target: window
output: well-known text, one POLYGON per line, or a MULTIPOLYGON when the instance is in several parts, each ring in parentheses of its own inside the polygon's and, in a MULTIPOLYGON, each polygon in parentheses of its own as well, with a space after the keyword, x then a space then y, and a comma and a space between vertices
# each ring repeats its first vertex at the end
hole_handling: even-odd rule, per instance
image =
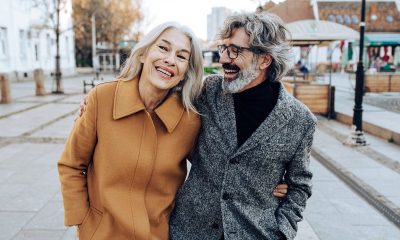
POLYGON ((70 57, 69 54, 70 56, 69 48, 70 50, 69 44, 69 40, 68 36, 65 36, 65 54, 68 62, 70 61, 70 57))
POLYGON ((47 33, 46 36, 46 49, 48 58, 52 57, 51 56, 51 38, 49 33, 47 33))
POLYGON ((386 17, 386 21, 390 23, 392 23, 394 20, 393 16, 389 15, 387 16, 386 17))
POLYGON ((358 16, 356 15, 352 15, 351 18, 351 20, 353 24, 357 24, 359 21, 358 16))
POLYGON ((351 19, 349 15, 345 15, 344 18, 344 22, 346 25, 350 25, 351 23, 351 19))
POLYGON ((25 31, 21 29, 20 31, 19 29, 19 36, 20 52, 20 57, 23 61, 24 60, 26 59, 27 43, 27 36, 25 31))
POLYGON ((328 17, 328 21, 335 22, 336 22, 336 19, 334 15, 329 15, 328 17))
POLYGON ((6 58, 7 56, 7 29, 4 27, 0 27, 0 58, 6 58))
POLYGON ((35 61, 39 61, 39 47, 37 42, 35 45, 34 43, 35 57, 35 61))
POLYGON ((336 18, 336 22, 340 24, 343 24, 344 22, 343 16, 339 15, 337 15, 336 18))

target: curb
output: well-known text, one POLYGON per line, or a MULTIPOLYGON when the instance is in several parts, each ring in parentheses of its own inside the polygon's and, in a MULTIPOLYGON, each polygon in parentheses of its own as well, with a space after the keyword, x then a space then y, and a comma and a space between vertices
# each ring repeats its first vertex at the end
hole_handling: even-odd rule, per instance
MULTIPOLYGON (((400 145, 400 133, 392 131, 392 130, 364 121, 362 122, 363 126, 363 130, 368 133, 373 135, 384 139, 390 142, 392 142, 400 145)), ((339 112, 335 112, 336 114, 336 121, 343 123, 350 126, 352 125, 352 117, 346 114, 339 112)))
POLYGON ((400 228, 400 208, 392 202, 369 185, 347 170, 342 166, 331 158, 325 154, 320 150, 312 146, 311 155, 348 185, 352 189, 356 192, 386 217, 390 221, 398 227, 400 228))

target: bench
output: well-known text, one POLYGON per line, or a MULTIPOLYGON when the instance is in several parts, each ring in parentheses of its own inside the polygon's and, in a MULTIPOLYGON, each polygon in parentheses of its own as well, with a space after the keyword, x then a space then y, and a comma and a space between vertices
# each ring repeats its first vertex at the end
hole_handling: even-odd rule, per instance
POLYGON ((93 79, 89 81, 85 80, 83 80, 83 93, 86 94, 87 92, 86 88, 87 86, 91 86, 91 88, 95 87, 96 85, 104 81, 103 77, 100 77, 98 72, 97 74, 96 72, 96 76, 93 79))

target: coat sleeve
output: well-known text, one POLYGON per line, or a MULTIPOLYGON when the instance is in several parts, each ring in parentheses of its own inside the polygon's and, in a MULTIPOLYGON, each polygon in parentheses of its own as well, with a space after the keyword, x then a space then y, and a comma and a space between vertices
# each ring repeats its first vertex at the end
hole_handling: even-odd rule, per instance
POLYGON ((297 222, 302 221, 302 213, 305 208, 307 199, 311 196, 311 182, 312 174, 309 168, 311 147, 313 140, 313 135, 315 131, 316 122, 313 122, 309 128, 308 128, 303 136, 302 141, 299 145, 292 160, 289 163, 286 170, 285 181, 288 185, 288 191, 287 195, 281 203, 276 213, 277 222, 280 230, 286 237, 286 239, 294 239, 297 231, 297 222))
POLYGON ((89 92, 86 109, 82 116, 76 121, 65 145, 65 147, 61 157, 58 162, 58 169, 64 205, 64 224, 67 226, 77 225, 81 224, 85 216, 89 209, 89 204, 86 173, 89 165, 92 160, 93 153, 97 142, 96 125, 97 111, 96 88, 89 92))

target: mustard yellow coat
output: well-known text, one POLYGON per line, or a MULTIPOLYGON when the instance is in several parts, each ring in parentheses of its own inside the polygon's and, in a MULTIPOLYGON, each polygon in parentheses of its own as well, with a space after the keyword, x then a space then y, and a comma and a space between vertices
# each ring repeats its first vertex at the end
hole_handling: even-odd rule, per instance
POLYGON ((138 91, 138 80, 120 80, 101 84, 89 93, 86 112, 76 122, 66 143, 64 151, 58 163, 58 167, 65 210, 65 226, 78 225, 78 234, 80 239, 110 240, 139 239, 168 239, 168 226, 169 216, 174 204, 174 198, 186 175, 186 158, 194 144, 200 127, 200 121, 197 114, 185 110, 178 94, 172 94, 151 114, 146 111, 138 91))

